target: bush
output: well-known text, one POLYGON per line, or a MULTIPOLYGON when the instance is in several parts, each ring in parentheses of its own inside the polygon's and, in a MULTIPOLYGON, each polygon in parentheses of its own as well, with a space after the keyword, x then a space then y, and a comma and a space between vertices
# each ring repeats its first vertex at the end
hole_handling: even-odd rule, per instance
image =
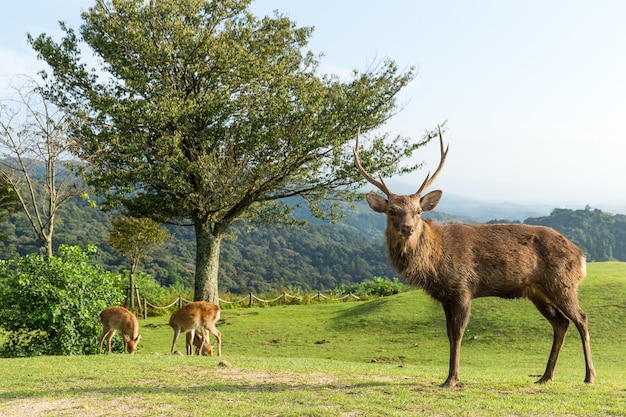
POLYGON ((351 293, 361 298, 388 296, 409 290, 410 288, 408 285, 401 283, 397 277, 392 280, 380 277, 375 277, 370 281, 365 281, 361 283, 340 286, 341 291, 345 294, 351 293))
MULTIPOLYGON (((98 336, 100 332, 99 312, 111 305, 118 305, 124 297, 120 289, 120 276, 103 270, 89 259, 88 254, 77 247, 63 245, 58 248, 58 256, 48 259, 38 254, 31 254, 13 261, 0 261, 0 327, 8 332, 6 341, 0 352, 1 356, 22 356, 88 354, 96 353, 98 348, 98 336)), ((95 253, 95 247, 89 247, 87 253, 95 253)))

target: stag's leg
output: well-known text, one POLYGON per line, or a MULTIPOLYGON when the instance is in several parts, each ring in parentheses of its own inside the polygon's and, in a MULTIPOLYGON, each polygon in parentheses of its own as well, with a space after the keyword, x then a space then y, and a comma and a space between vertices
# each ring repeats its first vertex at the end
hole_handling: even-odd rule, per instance
POLYGON ((548 362, 544 374, 536 383, 545 383, 552 380, 558 357, 566 335, 569 324, 569 320, 547 297, 543 292, 537 291, 536 293, 529 295, 529 298, 541 313, 552 325, 554 334, 552 347, 548 362))
POLYGON ((446 380, 441 386, 453 388, 459 380, 460 356, 460 351, 463 335, 469 320, 471 305, 471 299, 456 301, 443 304, 444 311, 446 316, 447 330, 450 346, 450 351, 449 374, 446 380))
POLYGON ((574 323, 581 337, 585 361, 586 367, 586 374, 584 382, 589 383, 594 383, 596 374, 592 359, 590 344, 590 339, 588 329, 587 314, 578 306, 577 294, 574 292, 569 294, 569 297, 562 303, 558 304, 559 309, 574 323))

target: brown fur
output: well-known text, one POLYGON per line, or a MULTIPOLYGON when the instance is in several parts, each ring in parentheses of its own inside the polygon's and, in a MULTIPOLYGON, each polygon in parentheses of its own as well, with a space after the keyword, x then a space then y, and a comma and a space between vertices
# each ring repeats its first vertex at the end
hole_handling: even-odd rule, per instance
POLYGON ((138 321, 135 315, 124 307, 110 307, 100 312, 100 320, 103 325, 103 329, 99 337, 99 353, 102 352, 103 343, 106 338, 107 341, 108 353, 111 353, 111 340, 117 330, 121 332, 124 342, 125 351, 132 355, 136 353, 137 345, 140 339, 139 332, 139 326, 138 321))
POLYGON ((553 346, 544 375, 536 382, 543 383, 552 379, 557 360, 570 320, 576 325, 582 339, 586 368, 585 382, 594 383, 595 372, 592 362, 586 314, 578 305, 577 288, 585 275, 585 259, 581 250, 559 233, 549 228, 517 224, 497 225, 474 225, 458 223, 441 224, 421 218, 421 212, 433 209, 439 202, 441 191, 434 191, 422 197, 416 194, 405 196, 390 194, 388 199, 369 193, 366 200, 372 209, 387 215, 386 241, 389 258, 393 266, 411 284, 419 287, 442 304, 445 313, 450 344, 450 363, 449 374, 443 386, 455 386, 459 379, 459 364, 461 340, 469 319, 472 299, 479 297, 492 296, 507 298, 528 297, 551 324, 554 330, 553 346))
POLYGON ((172 314, 169 321, 169 325, 173 328, 174 335, 171 352, 174 352, 176 342, 178 337, 181 332, 188 333, 186 338, 187 352, 188 355, 193 355, 194 351, 193 342, 197 331, 200 333, 203 339, 208 341, 208 335, 205 330, 210 332, 217 338, 218 352, 218 356, 221 356, 221 334, 217 329, 215 325, 220 318, 220 308, 214 304, 204 301, 198 301, 187 304, 172 314))

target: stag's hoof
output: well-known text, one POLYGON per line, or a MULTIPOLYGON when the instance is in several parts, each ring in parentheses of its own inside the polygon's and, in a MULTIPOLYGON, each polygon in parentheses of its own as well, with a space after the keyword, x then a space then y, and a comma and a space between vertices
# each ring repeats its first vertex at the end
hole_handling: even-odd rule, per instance
POLYGON ((553 379, 550 377, 543 376, 538 380, 534 383, 539 384, 544 384, 553 379))
POLYGON ((596 373, 592 366, 591 369, 587 371, 586 376, 584 382, 589 384, 593 384, 595 381, 596 373))

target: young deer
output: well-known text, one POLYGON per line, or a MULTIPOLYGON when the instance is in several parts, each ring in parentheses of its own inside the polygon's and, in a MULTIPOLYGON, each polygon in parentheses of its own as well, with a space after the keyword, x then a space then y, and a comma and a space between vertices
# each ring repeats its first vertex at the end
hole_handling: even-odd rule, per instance
POLYGON ((354 152, 355 164, 361 175, 385 194, 387 198, 371 193, 366 196, 370 208, 387 216, 387 224, 385 233, 388 256, 394 268, 411 284, 421 288, 433 298, 441 303, 445 312, 450 349, 449 375, 442 386, 454 387, 459 380, 459 370, 461 341, 469 319, 472 300, 479 297, 494 296, 505 298, 527 297, 553 326, 554 338, 545 373, 537 382, 544 383, 553 378, 555 365, 571 319, 581 336, 586 367, 585 383, 593 383, 596 375, 592 361, 586 313, 579 307, 577 289, 586 274, 585 257, 580 249, 555 230, 549 228, 519 224, 495 225, 477 225, 458 223, 442 224, 420 218, 422 213, 434 209, 441 198, 442 191, 433 191, 422 196, 423 192, 433 183, 443 167, 448 150, 444 148, 442 134, 439 128, 441 155, 439 166, 433 175, 428 174, 416 193, 409 195, 395 195, 381 178, 379 182, 364 170, 358 156, 359 140, 358 133, 354 152))
MULTIPOLYGON (((195 348, 195 354, 201 356, 213 356, 213 350, 212 352, 213 346, 206 340, 205 342, 205 335, 201 333, 207 333, 205 332, 199 332, 201 331, 195 333, 192 344, 195 348)), ((187 331, 186 336, 186 344, 189 345, 191 338, 191 333, 187 331)))
POLYGON ((186 350, 188 355, 194 355, 194 346, 192 342, 195 338, 197 330, 201 335, 203 340, 208 341, 207 330, 217 338, 218 356, 221 356, 221 333, 217 330, 216 325, 220 318, 220 308, 214 304, 204 301, 197 301, 188 304, 173 313, 170 318, 169 324, 173 329, 174 335, 171 352, 174 352, 177 339, 181 332, 188 333, 186 340, 186 350))
POLYGON ((103 326, 103 329, 99 337, 99 353, 102 352, 103 343, 106 338, 109 353, 111 353, 111 340, 116 332, 119 331, 123 338, 125 351, 132 355, 136 354, 137 345, 140 339, 139 330, 139 325, 136 316, 131 312, 125 308, 121 307, 110 307, 100 312, 100 320, 103 326))

